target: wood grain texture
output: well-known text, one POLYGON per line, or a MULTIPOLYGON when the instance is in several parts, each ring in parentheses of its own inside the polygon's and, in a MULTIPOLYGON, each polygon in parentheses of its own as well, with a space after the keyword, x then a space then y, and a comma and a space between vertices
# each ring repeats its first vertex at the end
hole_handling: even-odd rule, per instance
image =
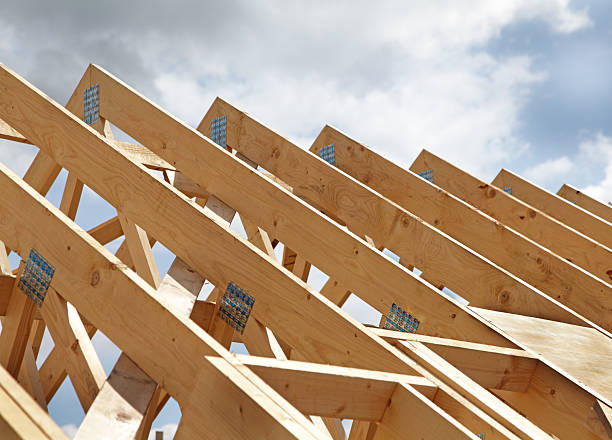
MULTIPOLYGON (((435 169, 435 185, 468 202, 488 215, 498 220, 506 226, 516 230, 538 243, 546 243, 562 239, 565 226, 546 214, 539 211, 503 191, 472 176, 424 149, 412 165, 410 170, 417 172, 427 169, 435 169)), ((513 254, 501 247, 496 250, 501 253, 507 252, 506 258, 507 262, 514 258, 527 258, 532 269, 524 272, 517 266, 515 274, 528 281, 532 286, 578 313, 586 319, 606 330, 610 325, 612 305, 609 284, 571 263, 549 258, 544 253, 513 254), (590 299, 584 300, 586 294, 590 299)), ((547 319, 563 321, 554 317, 538 316, 547 319)), ((580 252, 590 252, 593 247, 588 247, 580 252)), ((608 271, 603 269, 599 273, 608 271)))
POLYGON ((557 219, 572 228, 590 237, 605 246, 612 247, 612 223, 594 215, 583 209, 523 178, 503 168, 491 183, 499 188, 512 187, 512 195, 539 210, 557 219))
POLYGON ((571 202, 610 223, 612 223, 612 206, 595 199, 587 195, 570 185, 564 184, 557 193, 557 195, 571 202))

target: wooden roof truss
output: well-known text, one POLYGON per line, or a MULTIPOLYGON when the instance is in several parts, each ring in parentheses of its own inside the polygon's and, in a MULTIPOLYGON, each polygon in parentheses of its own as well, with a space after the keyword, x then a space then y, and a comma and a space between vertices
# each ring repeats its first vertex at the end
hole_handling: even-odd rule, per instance
POLYGON ((46 413, 48 403, 68 376, 86 415, 75 438, 146 439, 156 416, 172 396, 182 408, 176 438, 299 439, 612 439, 612 209, 565 185, 557 196, 505 170, 489 185, 425 150, 406 171, 334 128, 326 125, 307 152, 224 100, 216 98, 196 130, 183 123, 98 66, 90 65, 64 108, 0 64, 0 138, 31 144, 40 149, 23 179, 0 164, 0 312, 3 317, 0 347, 0 431, 2 438, 53 439, 65 436, 46 413), (118 215, 86 232, 74 222, 85 185, 115 208, 118 215), (352 293, 382 314, 380 328, 358 322, 341 308, 352 293), (91 340, 98 329, 123 351, 107 378, 91 340), (176 257, 162 279, 151 249, 158 241, 176 257), (44 198, 63 168, 69 171, 59 208, 44 198), (36 362, 45 327, 55 345, 39 369, 36 362), (313 265, 330 277, 319 292, 307 283, 313 265), (133 144, 114 140, 111 123, 137 141, 133 144), (243 342, 250 355, 232 355, 228 350, 232 342, 243 342), (238 213, 248 239, 243 238, 229 227, 238 213), (123 236, 124 240, 114 255, 104 246, 123 236), (7 257, 13 251, 21 257, 21 265, 12 268, 7 257), (205 282, 215 286, 207 298, 198 298, 205 282), (354 420, 349 432, 345 432, 342 419, 354 420), (282 259, 275 256, 282 242, 282 259))

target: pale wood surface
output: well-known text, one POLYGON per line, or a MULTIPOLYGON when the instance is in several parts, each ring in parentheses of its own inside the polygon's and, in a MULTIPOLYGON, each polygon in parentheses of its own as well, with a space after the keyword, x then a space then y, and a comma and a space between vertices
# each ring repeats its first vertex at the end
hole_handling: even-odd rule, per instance
POLYGON ((506 333, 524 348, 533 354, 541 354, 543 362, 548 364, 582 387, 587 389, 595 396, 610 406, 612 402, 612 371, 610 367, 612 363, 612 340, 594 329, 517 315, 478 309, 477 311, 506 333))
MULTIPOLYGON (((505 345, 504 338, 491 332, 465 310, 400 267, 385 259, 363 242, 348 234, 275 184, 264 178, 227 152, 141 97, 135 92, 99 68, 93 70, 95 80, 103 87, 114 92, 102 96, 102 111, 109 120, 163 158, 173 163, 189 177, 233 207, 291 248, 300 251, 308 261, 324 270, 328 267, 336 277, 353 286, 365 298, 377 291, 379 296, 371 301, 372 305, 386 313, 393 302, 410 302, 410 309, 423 316, 421 323, 423 330, 439 334, 446 332, 449 337, 469 338, 468 334, 473 333, 476 339, 497 340, 497 344, 505 345), (142 119, 137 125, 128 115, 141 115, 142 119), (207 173, 202 173, 198 163, 208 163, 207 173), (270 217, 262 207, 274 210, 274 217, 270 217), (426 312, 433 309, 441 311, 435 316, 426 312), (411 294, 406 296, 406 285, 410 285, 411 294), (191 145, 192 149, 186 151, 181 145, 191 145)), ((157 238, 163 242, 156 232, 149 230, 157 238)))
MULTIPOLYGON (((474 177, 427 151, 423 150, 411 166, 411 171, 418 172, 428 169, 434 169, 434 184, 468 202, 505 225, 522 233, 538 243, 549 243, 562 240, 568 229, 562 224, 546 214, 522 202, 509 194, 474 177)), ((545 255, 529 253, 528 258, 532 269, 529 273, 516 272, 520 276, 525 278, 531 285, 605 329, 609 328, 611 316, 608 312, 612 305, 604 306, 612 297, 609 293, 611 285, 568 262, 555 264, 553 259, 547 259, 545 255), (585 293, 590 296, 591 300, 585 300, 585 293)), ((605 259, 605 264, 598 272, 602 277, 606 272, 611 260, 605 259)), ((530 315, 546 319, 561 320, 552 316, 530 315)), ((592 247, 578 249, 581 252, 590 252, 592 247)), ((506 260, 511 261, 516 255, 508 254, 506 260)), ((505 252, 504 246, 498 246, 497 251, 505 252)), ((507 311, 511 313, 524 313, 507 311)))
POLYGON ((585 194, 579 190, 567 184, 564 184, 557 193, 557 195, 575 204, 610 223, 612 223, 612 206, 608 203, 597 200, 585 194))
POLYGON ((612 223, 594 215, 583 209, 525 179, 503 168, 491 183, 499 188, 512 187, 512 195, 517 198, 561 221, 570 227, 590 237, 605 246, 612 247, 612 223))

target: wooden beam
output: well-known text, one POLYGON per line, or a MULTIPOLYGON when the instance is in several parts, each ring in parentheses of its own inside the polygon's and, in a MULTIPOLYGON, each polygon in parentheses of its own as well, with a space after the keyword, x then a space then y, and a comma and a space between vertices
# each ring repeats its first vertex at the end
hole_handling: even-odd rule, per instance
POLYGON ((199 419, 202 426, 199 430, 200 435, 223 435, 227 438, 260 438, 264 435, 276 438, 318 438, 312 424, 255 376, 231 364, 231 356, 193 323, 165 307, 163 298, 94 240, 64 216, 60 216, 57 209, 0 164, 0 185, 4 188, 0 195, 0 234, 11 248, 23 256, 36 242, 36 248, 56 268, 51 286, 65 293, 67 299, 90 321, 127 353, 157 382, 161 382, 184 408, 184 414, 188 413, 199 419), (223 372, 205 359, 206 354, 228 359, 223 372), (235 402, 239 402, 243 412, 258 420, 234 418, 235 402), (206 400, 201 397, 225 395, 227 399, 206 400), (169 350, 159 350, 159 347, 173 347, 169 350), (133 315, 133 310, 140 310, 138 315, 133 315))
POLYGON ((4 121, 0 119, 0 138, 16 142, 30 144, 30 142, 18 132, 9 125, 4 121))
POLYGON ((104 245, 122 236, 123 232, 118 216, 112 218, 89 230, 88 229, 88 233, 101 244, 104 245))
MULTIPOLYGON (((473 331, 481 334, 481 338, 492 340, 496 339, 498 344, 505 344, 503 337, 491 333, 478 322, 465 315, 465 309, 450 301, 441 293, 431 289, 412 275, 385 259, 365 244, 348 235, 331 222, 324 221, 319 214, 309 209, 289 194, 275 190, 277 186, 243 164, 228 153, 163 112, 122 84, 99 69, 92 67, 93 79, 107 90, 102 96, 110 97, 108 102, 103 99, 101 107, 105 117, 161 155, 180 166, 184 172, 189 168, 193 177, 224 183, 209 192, 219 195, 223 193, 222 199, 232 207, 245 206, 266 225, 264 229, 269 232, 295 223, 280 222, 280 217, 273 221, 259 211, 259 206, 276 206, 282 210, 277 213, 288 219, 298 212, 306 217, 294 235, 302 244, 316 254, 315 261, 324 257, 330 259, 329 263, 342 270, 349 283, 364 282, 363 290, 383 292, 405 292, 407 285, 414 285, 409 297, 424 314, 433 309, 440 310, 439 316, 446 322, 445 326, 439 326, 436 332, 447 328, 455 333, 459 332, 458 327, 473 327, 473 331), (335 236, 337 242, 330 248, 330 240, 320 238, 314 243, 302 229, 302 224, 312 225, 320 230, 319 237, 335 236), (199 163, 223 163, 221 176, 216 174, 219 168, 215 166, 205 173, 201 173, 193 154, 199 155, 199 163), (374 282, 387 284, 378 288, 370 277, 364 277, 362 270, 369 265, 381 275, 374 282), (177 145, 197 145, 188 159, 177 145), (129 121, 135 121, 134 115, 145 118, 135 126, 130 126, 129 121), (359 254, 359 270, 355 270, 354 257, 359 254), (320 248, 323 243, 330 250, 329 255, 320 248), (340 258, 349 258, 354 262, 345 264, 340 258), (237 178, 225 181, 226 175, 233 175, 237 178), (256 201, 262 197, 266 198, 260 204, 256 201), (422 295, 424 303, 417 301, 422 295), (440 303, 433 308, 432 302, 440 303), (133 116, 125 118, 128 113, 133 116), (149 126, 145 120, 151 121, 149 126)), ((385 293, 387 299, 373 301, 380 308, 388 309, 395 298, 389 293, 385 293)), ((159 234, 141 221, 145 228, 163 242, 162 235, 168 235, 167 229, 159 234)), ((426 332, 428 320, 433 320, 435 316, 424 316, 421 324, 426 332)), ((139 211, 146 212, 151 209, 150 204, 139 211)), ((319 266, 313 259, 305 255, 308 260, 319 266)), ((101 187, 97 192, 106 192, 101 187)), ((237 254, 232 251, 232 259, 237 254)), ((274 236, 280 238, 275 230, 274 236)))
MULTIPOLYGON (((18 286, 18 282, 14 282, 6 311, 6 315, 2 323, 2 331, 0 334, 0 363, 12 376, 16 378, 20 370, 24 355, 27 346, 36 306, 32 300, 18 286)), ((24 267, 23 261, 17 274, 17 279, 20 277, 24 267)))
MULTIPOLYGON (((411 171, 418 172, 429 169, 434 169, 434 181, 437 186, 468 202, 505 225, 529 237, 547 247, 552 247, 554 241, 562 242, 568 248, 572 246, 564 237, 568 236, 567 228, 547 215, 536 210, 498 188, 493 187, 461 170, 427 151, 423 150, 411 167, 411 171)), ((568 261, 563 262, 555 254, 540 252, 527 255, 529 265, 515 265, 511 270, 533 286, 581 315, 595 324, 607 330, 612 328, 611 316, 608 312, 612 307, 609 303, 611 286, 568 261), (591 296, 591 300, 585 301, 585 293, 591 296)), ((547 317, 530 314, 531 316, 572 323, 552 316, 547 317)), ((505 257, 505 264, 510 264, 515 255, 508 253, 505 257)), ((474 240, 474 247, 485 248, 485 242, 474 240)), ((496 252, 505 253, 504 247, 492 246, 496 252)), ((585 252, 584 247, 579 247, 579 252, 585 252)), ((598 270, 600 275, 607 270, 598 270)), ((589 246, 588 252, 595 248, 589 246)), ((507 229, 500 225, 500 229, 507 229)), ((519 312, 508 313, 525 314, 519 312)))
MULTIPOLYGON (((425 370, 435 377, 434 384, 441 386, 440 382, 451 388, 450 392, 452 397, 452 390, 459 392, 461 396, 477 407, 494 420, 501 425, 496 429, 501 432, 505 429, 519 438, 551 438, 538 427, 524 418, 517 412, 506 405, 500 400, 484 388, 479 385, 455 367, 420 342, 401 341, 398 345, 410 356, 421 364, 425 370)), ((423 374, 426 378, 430 378, 427 374, 423 374)))
POLYGON ((328 417, 380 421, 398 383, 410 384, 430 399, 434 397, 436 388, 430 381, 422 377, 372 371, 295 361, 280 360, 251 356, 237 355, 237 359, 252 370, 275 389, 304 414, 328 417))
POLYGON ((118 216, 125 235, 132 260, 136 268, 136 272, 153 287, 157 289, 161 283, 161 279, 146 232, 123 214, 118 212, 118 216))
POLYGON ((595 412, 596 412, 610 439, 612 439, 612 408, 605 404, 600 401, 596 401, 594 405, 595 412))
POLYGON ((378 426, 374 439, 395 439, 416 438, 424 440, 453 439, 479 439, 475 435, 432 402, 414 390, 412 386, 405 384, 398 384, 394 392, 386 412, 378 426))
POLYGON ((538 362, 536 357, 523 350, 512 349, 432 337, 422 335, 379 329, 374 332, 390 342, 401 340, 420 342, 452 364, 480 385, 488 389, 498 389, 521 392, 526 391, 538 362))
POLYGON ((511 187, 513 196, 559 220, 568 226, 592 238, 603 245, 612 248, 612 223, 594 215, 578 206, 571 203, 564 199, 503 168, 491 184, 501 188, 511 187))
POLYGON ((4 369, 0 367, 0 437, 9 440, 19 440, 23 439, 34 440, 67 440, 66 436, 43 409, 22 389, 13 377, 4 369))
MULTIPOLYGON (((607 282, 609 278, 606 272, 612 258, 612 250, 550 219, 549 226, 545 220, 538 222, 543 229, 529 236, 541 246, 514 231, 521 222, 506 223, 511 229, 505 228, 487 215, 478 211, 458 198, 429 184, 417 175, 403 169, 332 127, 326 126, 318 136, 310 150, 315 153, 325 145, 334 144, 336 166, 381 194, 389 198, 504 268, 525 280, 535 277, 541 277, 541 266, 550 267, 551 273, 564 273, 567 262, 541 247, 546 248, 607 282), (541 264, 535 264, 539 259, 541 264)), ((431 168, 419 157, 413 166, 413 170, 423 171, 434 168, 434 183, 439 186, 447 182, 452 186, 456 181, 443 175, 451 170, 432 161, 431 168)), ((510 213, 502 213, 504 221, 510 213)), ((424 158, 428 157, 427 153, 421 153, 424 158)))
POLYGON ((584 390, 607 404, 612 406, 612 372, 609 367, 612 361, 612 339, 591 328, 584 327, 493 311, 478 309, 477 311, 494 325, 502 330, 520 346, 530 353, 539 355, 542 361, 584 390))
POLYGON ((83 188, 83 183, 79 181, 73 173, 69 173, 66 182, 60 205, 60 210, 73 220, 75 219, 83 188))
POLYGON ((568 184, 564 184, 557 193, 557 195, 571 202, 610 223, 612 223, 612 205, 604 203, 589 196, 568 184))
POLYGON ((338 227, 269 180, 264 178, 223 149, 161 110, 100 68, 92 66, 93 79, 107 91, 101 95, 101 111, 106 118, 156 153, 177 166, 184 173, 211 193, 216 195, 291 248, 300 251, 308 261, 325 271, 336 272, 335 276, 350 285, 359 285, 360 297, 366 298, 374 292, 383 296, 371 301, 373 306, 387 312, 393 302, 399 303, 421 316, 422 331, 467 338, 470 332, 477 333, 476 340, 495 339, 503 345, 503 337, 491 333, 467 315, 465 309, 449 301, 444 294, 430 288, 408 272, 386 259, 380 259, 380 254, 338 227), (274 218, 270 218, 263 206, 274 207, 274 218), (211 164, 203 174, 199 164, 211 164), (432 315, 429 310, 439 310, 440 314, 432 315), (183 145, 196 145, 187 151, 183 145), (411 295, 405 295, 408 288, 411 295), (376 277, 367 274, 376 273, 376 277), (405 305, 410 300, 410 307, 405 305))
MULTIPOLYGON (((418 219, 399 207, 304 151, 224 101, 217 99, 199 126, 204 131, 214 117, 226 114, 228 143, 292 185, 294 193, 323 206, 326 212, 332 212, 343 220, 354 231, 371 237, 379 247, 387 247, 401 257, 403 265, 415 265, 428 273, 444 280, 450 288, 472 301, 480 302, 492 308, 520 308, 523 314, 527 308, 530 313, 575 323, 582 322, 572 311, 558 305, 520 280, 492 265, 461 244, 418 219), (453 270, 458 265, 464 266, 464 271, 453 270)), ((351 281, 343 281, 344 292, 351 290, 385 315, 389 310, 378 306, 381 298, 371 298, 369 294, 350 288, 351 281)), ((324 266, 306 254, 308 261, 325 271, 324 266)), ((418 312, 411 303, 408 311, 419 317, 418 312)), ((370 288, 371 292, 383 292, 384 289, 370 288)), ((341 281, 329 270, 334 281, 341 281)), ((266 227, 267 232, 279 236, 266 227)), ((280 238, 287 246, 287 239, 280 238)))
POLYGON ((98 394, 106 378, 104 370, 76 309, 57 293, 54 289, 50 288, 40 311, 56 346, 62 353, 65 367, 70 377, 78 398, 85 412, 87 411, 98 394))

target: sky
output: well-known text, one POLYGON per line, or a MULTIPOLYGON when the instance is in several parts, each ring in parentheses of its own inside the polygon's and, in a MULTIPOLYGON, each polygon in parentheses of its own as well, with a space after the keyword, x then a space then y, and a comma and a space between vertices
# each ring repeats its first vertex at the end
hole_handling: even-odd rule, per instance
MULTIPOLYGON (((4 0, 0 17, 0 60, 64 105, 89 63, 102 66, 187 123, 196 126, 216 96, 224 98, 306 149, 326 123, 334 126, 406 168, 424 147, 489 182, 505 167, 554 192, 566 182, 605 202, 612 201, 612 7, 608 1, 521 0, 513 1, 468 0, 299 2, 295 1, 99 1, 95 2, 4 0)), ((54 401, 49 411, 69 433, 81 422, 78 405, 67 384, 54 401)), ((0 160, 22 176, 33 157, 35 149, 0 140, 0 160)), ((76 221, 86 229, 115 214, 112 209, 88 191, 76 221)), ((108 372, 118 351, 100 336, 96 342, 108 372)), ((154 425, 172 432, 178 411, 175 403, 154 425)), ((155 250, 162 274, 171 261, 168 252, 157 245, 155 250)), ((48 197, 60 200, 63 175, 48 197)), ((347 305, 363 311, 357 303, 347 305)))

